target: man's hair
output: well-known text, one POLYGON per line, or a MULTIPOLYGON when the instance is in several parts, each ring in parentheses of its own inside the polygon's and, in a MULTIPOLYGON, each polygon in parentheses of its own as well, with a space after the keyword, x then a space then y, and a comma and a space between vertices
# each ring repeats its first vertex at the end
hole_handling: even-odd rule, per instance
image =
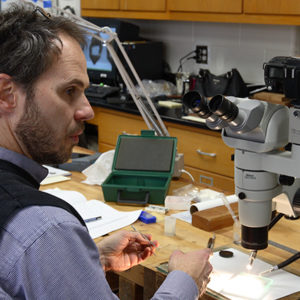
POLYGON ((6 10, 0 13, 0 73, 4 73, 10 75, 14 81, 20 84, 28 94, 33 91, 34 84, 41 74, 45 72, 51 65, 54 59, 60 55, 62 43, 58 34, 65 34, 73 38, 83 47, 85 44, 85 35, 83 30, 72 21, 62 16, 53 16, 49 18, 36 10, 33 4, 24 2, 23 4, 13 4, 6 10))

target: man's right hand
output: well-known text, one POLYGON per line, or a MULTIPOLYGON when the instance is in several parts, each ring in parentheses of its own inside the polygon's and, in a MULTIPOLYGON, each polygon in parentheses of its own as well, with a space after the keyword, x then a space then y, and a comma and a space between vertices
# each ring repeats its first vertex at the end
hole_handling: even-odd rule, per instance
POLYGON ((168 267, 170 272, 176 270, 180 270, 186 273, 192 277, 195 281, 199 289, 200 297, 205 291, 207 285, 209 281, 209 276, 212 270, 212 266, 209 261, 209 258, 211 254, 211 249, 205 249, 184 253, 178 250, 175 250, 170 257, 168 267))

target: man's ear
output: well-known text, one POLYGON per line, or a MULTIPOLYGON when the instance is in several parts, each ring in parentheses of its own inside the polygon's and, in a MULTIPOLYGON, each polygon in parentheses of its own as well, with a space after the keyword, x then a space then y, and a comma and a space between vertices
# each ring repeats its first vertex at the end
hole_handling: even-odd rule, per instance
POLYGON ((0 74, 0 110, 2 113, 5 112, 11 112, 16 106, 16 99, 14 91, 14 83, 12 79, 9 75, 1 73, 0 74))

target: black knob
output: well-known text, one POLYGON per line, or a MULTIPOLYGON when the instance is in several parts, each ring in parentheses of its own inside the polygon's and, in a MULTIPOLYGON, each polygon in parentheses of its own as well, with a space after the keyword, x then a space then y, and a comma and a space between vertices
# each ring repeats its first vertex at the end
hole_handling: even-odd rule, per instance
POLYGON ((246 198, 246 194, 244 192, 240 192, 238 195, 239 199, 243 200, 244 199, 246 198))
POLYGON ((279 178, 279 183, 282 185, 290 186, 294 184, 295 180, 295 178, 290 176, 284 175, 280 175, 279 178))
POLYGON ((234 156, 235 158, 234 154, 231 154, 231 161, 234 161, 234 156))

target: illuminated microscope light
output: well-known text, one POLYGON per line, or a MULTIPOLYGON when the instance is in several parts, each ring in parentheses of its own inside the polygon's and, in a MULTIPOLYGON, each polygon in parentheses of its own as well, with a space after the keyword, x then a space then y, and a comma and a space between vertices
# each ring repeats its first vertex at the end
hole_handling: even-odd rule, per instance
POLYGON ((252 270, 253 266, 254 260, 255 259, 257 255, 257 251, 252 251, 250 255, 248 264, 247 264, 246 268, 248 271, 252 270))

